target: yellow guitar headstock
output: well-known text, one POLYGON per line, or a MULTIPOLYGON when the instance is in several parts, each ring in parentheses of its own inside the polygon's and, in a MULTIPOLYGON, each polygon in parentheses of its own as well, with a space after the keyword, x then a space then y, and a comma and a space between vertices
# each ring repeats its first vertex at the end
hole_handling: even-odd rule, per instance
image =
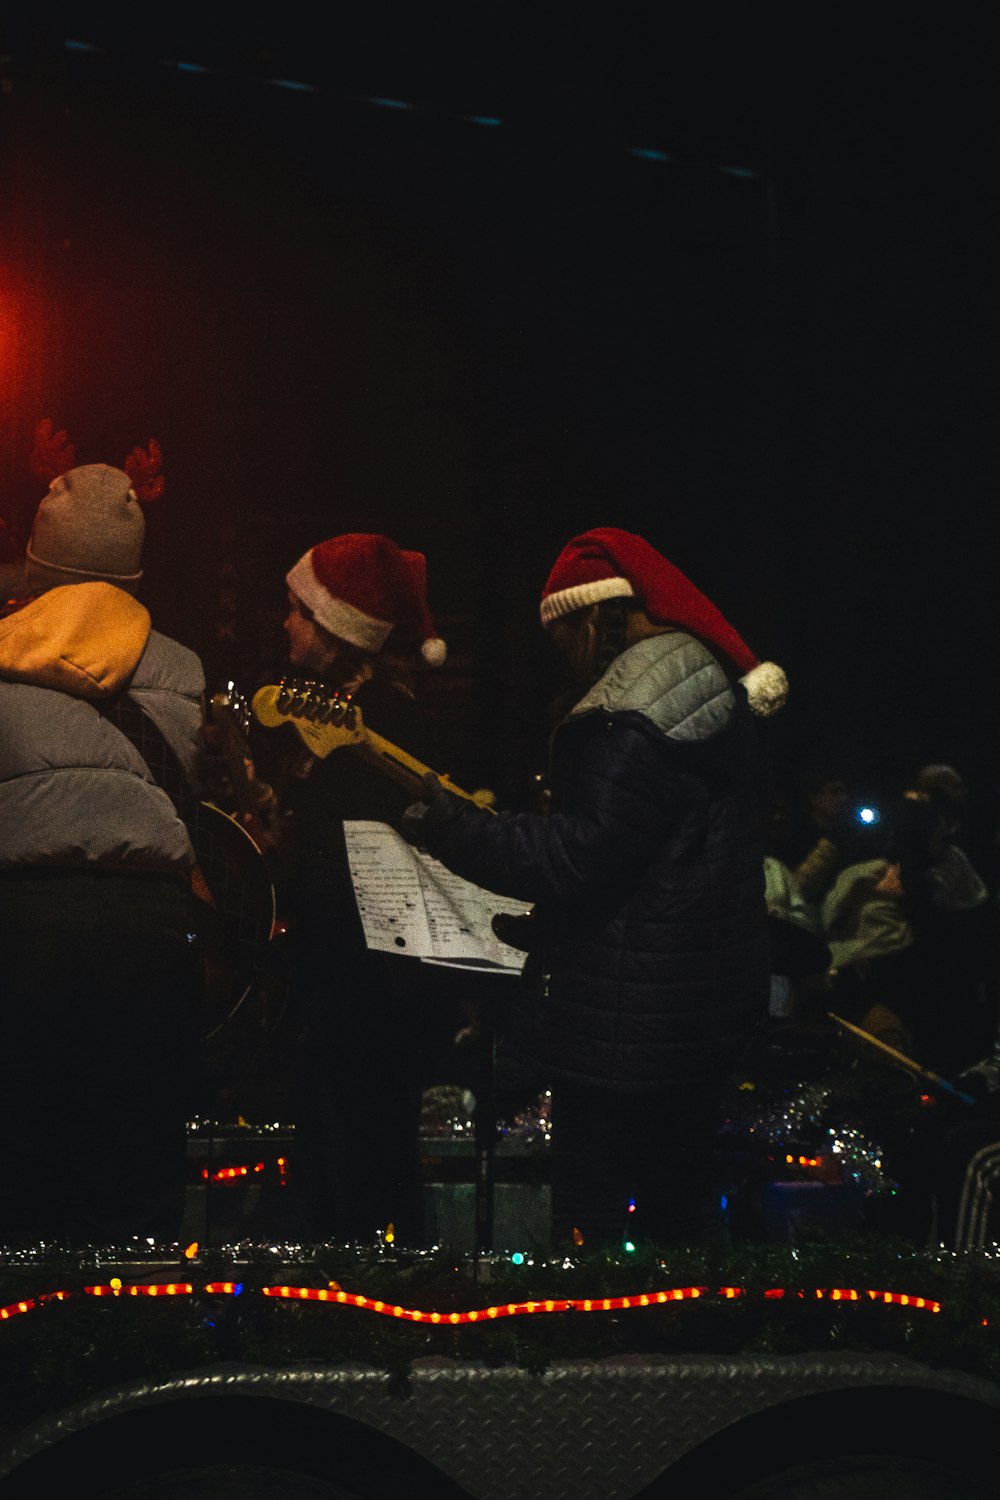
POLYGON ((253 697, 253 713, 262 725, 273 728, 289 722, 293 723, 307 747, 319 757, 324 757, 338 747, 363 741, 365 734, 361 711, 350 697, 331 692, 323 683, 310 680, 284 679, 280 684, 261 687, 253 697))

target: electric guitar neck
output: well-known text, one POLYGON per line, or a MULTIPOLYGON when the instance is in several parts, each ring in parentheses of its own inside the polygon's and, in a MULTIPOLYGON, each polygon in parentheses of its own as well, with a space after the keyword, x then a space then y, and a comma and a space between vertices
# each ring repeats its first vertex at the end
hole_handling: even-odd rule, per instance
POLYGON ((263 726, 273 728, 292 722, 306 747, 317 757, 324 758, 340 747, 354 746, 364 755, 365 759, 408 790, 417 793, 423 776, 433 773, 447 790, 492 811, 493 793, 485 789, 470 793, 369 728, 364 722, 361 711, 349 695, 334 694, 318 682, 289 680, 276 685, 267 685, 257 690, 252 702, 253 714, 263 726))

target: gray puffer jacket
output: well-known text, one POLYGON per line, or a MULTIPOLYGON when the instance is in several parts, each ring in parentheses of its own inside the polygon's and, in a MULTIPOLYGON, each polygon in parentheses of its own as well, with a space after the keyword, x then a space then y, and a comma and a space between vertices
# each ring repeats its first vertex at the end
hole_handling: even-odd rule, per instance
POLYGON ((421 841, 446 867, 488 889, 535 903, 527 929, 534 932, 511 1040, 550 1073, 617 1089, 648 1089, 720 1078, 734 1066, 755 1025, 766 1016, 769 968, 760 805, 762 778, 757 728, 744 696, 700 641, 676 631, 629 646, 556 730, 552 741, 552 805, 550 815, 490 814, 446 793, 433 796, 421 841))
POLYGON ((85 868, 94 866, 157 871, 186 870, 195 862, 190 839, 167 794, 157 785, 134 746, 94 705, 126 688, 164 734, 188 775, 195 777, 205 680, 200 661, 192 651, 150 629, 149 612, 130 595, 105 583, 82 583, 54 588, 0 619, 0 869, 40 867, 85 868))

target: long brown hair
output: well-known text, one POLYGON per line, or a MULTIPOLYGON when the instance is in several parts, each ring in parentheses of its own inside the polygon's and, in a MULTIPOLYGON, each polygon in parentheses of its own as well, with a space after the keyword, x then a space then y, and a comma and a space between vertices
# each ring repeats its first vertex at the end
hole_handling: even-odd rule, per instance
POLYGON ((356 687, 365 681, 375 681, 414 698, 419 669, 412 652, 408 652, 395 642, 396 630, 379 652, 370 652, 358 647, 329 631, 319 623, 305 605, 299 600, 299 607, 311 621, 335 659, 328 674, 339 679, 328 684, 334 689, 356 691, 356 687))

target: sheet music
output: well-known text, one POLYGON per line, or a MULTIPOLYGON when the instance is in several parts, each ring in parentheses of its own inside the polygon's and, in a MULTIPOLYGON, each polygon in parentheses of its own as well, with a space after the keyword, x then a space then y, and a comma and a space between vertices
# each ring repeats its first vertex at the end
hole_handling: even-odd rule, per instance
POLYGON ((349 820, 344 824, 348 863, 368 948, 380 951, 400 953, 435 963, 520 972, 526 955, 497 939, 490 924, 497 912, 522 915, 529 909, 525 902, 495 895, 448 871, 441 863, 405 841, 394 829, 382 822, 349 820))

